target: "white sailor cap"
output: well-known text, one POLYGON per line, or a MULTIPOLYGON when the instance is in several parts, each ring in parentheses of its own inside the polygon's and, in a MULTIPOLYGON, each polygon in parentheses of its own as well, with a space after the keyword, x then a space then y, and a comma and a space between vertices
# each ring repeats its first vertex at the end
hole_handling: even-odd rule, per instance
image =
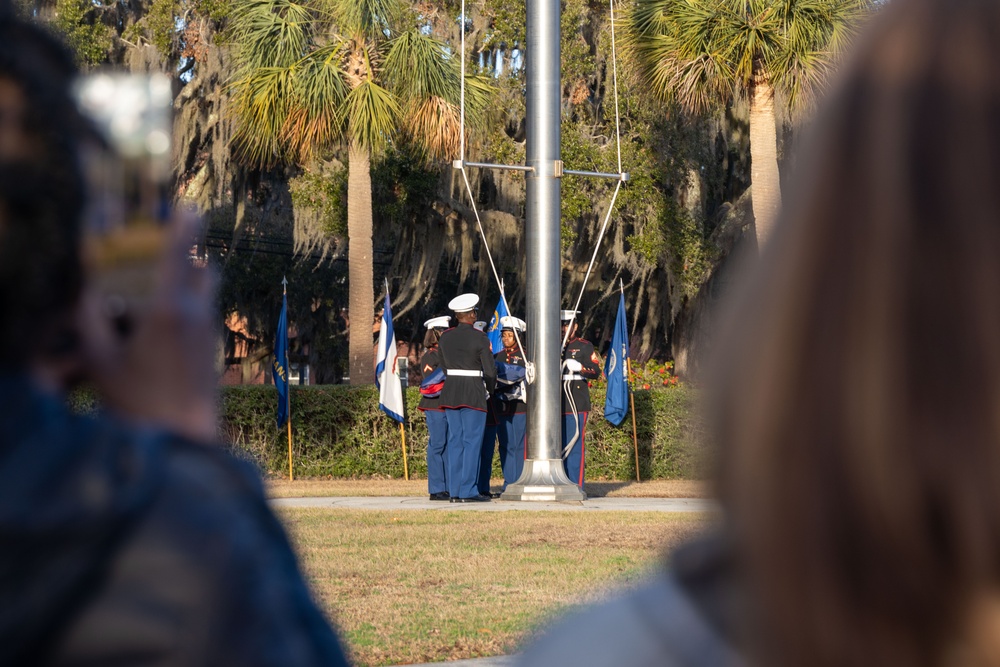
POLYGON ((457 313, 470 312, 474 310, 479 301, 478 295, 471 293, 465 293, 454 298, 449 302, 448 307, 451 310, 457 313))
POLYGON ((438 316, 425 321, 424 325, 426 329, 440 328, 446 329, 451 327, 451 320, 450 316, 438 316))
POLYGON ((511 316, 504 316, 500 318, 500 326, 503 331, 508 329, 523 332, 526 330, 526 324, 523 319, 511 316))
POLYGON ((487 322, 483 321, 476 321, 473 325, 475 329, 476 329, 484 333, 487 325, 487 322))
POLYGON ((575 315, 581 311, 569 310, 560 310, 560 320, 563 322, 567 322, 574 319, 575 315))

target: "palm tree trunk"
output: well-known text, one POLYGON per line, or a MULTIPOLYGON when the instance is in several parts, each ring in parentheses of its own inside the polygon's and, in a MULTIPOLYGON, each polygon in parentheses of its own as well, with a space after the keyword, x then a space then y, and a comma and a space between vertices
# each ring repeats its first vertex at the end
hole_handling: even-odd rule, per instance
POLYGON ((762 77, 757 77, 752 92, 749 115, 750 148, 751 154, 751 198, 754 215, 758 248, 762 248, 770 234, 781 206, 780 180, 777 159, 777 144, 776 123, 774 109, 774 93, 770 84, 762 77))
POLYGON ((370 166, 370 152, 352 143, 349 148, 347 220, 348 232, 349 325, 349 369, 351 386, 371 384, 374 379, 374 365, 372 324, 374 320, 373 253, 373 230, 372 193, 370 166))

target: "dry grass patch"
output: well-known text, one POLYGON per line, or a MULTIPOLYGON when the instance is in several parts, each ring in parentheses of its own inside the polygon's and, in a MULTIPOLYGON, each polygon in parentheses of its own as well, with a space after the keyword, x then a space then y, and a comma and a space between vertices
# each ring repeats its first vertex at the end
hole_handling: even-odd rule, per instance
MULTIPOLYGON (((427 494, 427 483, 425 479, 407 481, 401 480, 294 480, 270 479, 267 483, 269 496, 277 498, 304 497, 378 496, 419 496, 427 494)), ((709 497, 709 488, 705 482, 689 480, 653 480, 641 483, 622 481, 602 481, 586 482, 586 491, 589 497, 649 497, 672 498, 700 498, 709 497)), ((494 484, 494 491, 500 488, 494 484)))
POLYGON ((300 552, 306 571, 323 606, 331 612, 357 665, 384 665, 439 661, 511 653, 546 618, 572 604, 600 599, 610 590, 636 581, 659 562, 664 551, 706 526, 705 515, 625 512, 580 513, 576 512, 407 512, 307 509, 285 509, 280 511, 300 552))

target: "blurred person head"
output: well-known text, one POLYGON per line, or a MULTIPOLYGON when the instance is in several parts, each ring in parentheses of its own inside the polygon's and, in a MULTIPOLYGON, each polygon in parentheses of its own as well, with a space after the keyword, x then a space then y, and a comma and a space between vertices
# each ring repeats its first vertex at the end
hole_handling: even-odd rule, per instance
POLYGON ((60 355, 73 346, 74 333, 70 322, 82 282, 80 252, 80 215, 86 195, 76 150, 84 128, 70 94, 71 83, 77 72, 71 56, 61 44, 40 28, 16 17, 8 0, 0 0, 0 364, 7 370, 15 370, 42 356, 60 355))
POLYGON ((990 0, 896 0, 884 6, 817 122, 804 174, 762 259, 720 364, 715 405, 722 453, 717 488, 731 525, 754 624, 743 629, 756 664, 781 666, 999 664, 1000 654, 1000 187, 1000 70, 995 53, 1000 40, 1000 3, 990 0))

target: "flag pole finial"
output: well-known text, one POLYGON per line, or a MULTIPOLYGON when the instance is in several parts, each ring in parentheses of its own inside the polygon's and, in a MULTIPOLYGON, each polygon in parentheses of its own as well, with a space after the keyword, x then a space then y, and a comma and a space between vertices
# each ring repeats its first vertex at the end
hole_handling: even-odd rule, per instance
POLYGON ((283 276, 282 284, 283 286, 283 293, 287 293, 287 286, 288 282, 286 276, 283 276))

